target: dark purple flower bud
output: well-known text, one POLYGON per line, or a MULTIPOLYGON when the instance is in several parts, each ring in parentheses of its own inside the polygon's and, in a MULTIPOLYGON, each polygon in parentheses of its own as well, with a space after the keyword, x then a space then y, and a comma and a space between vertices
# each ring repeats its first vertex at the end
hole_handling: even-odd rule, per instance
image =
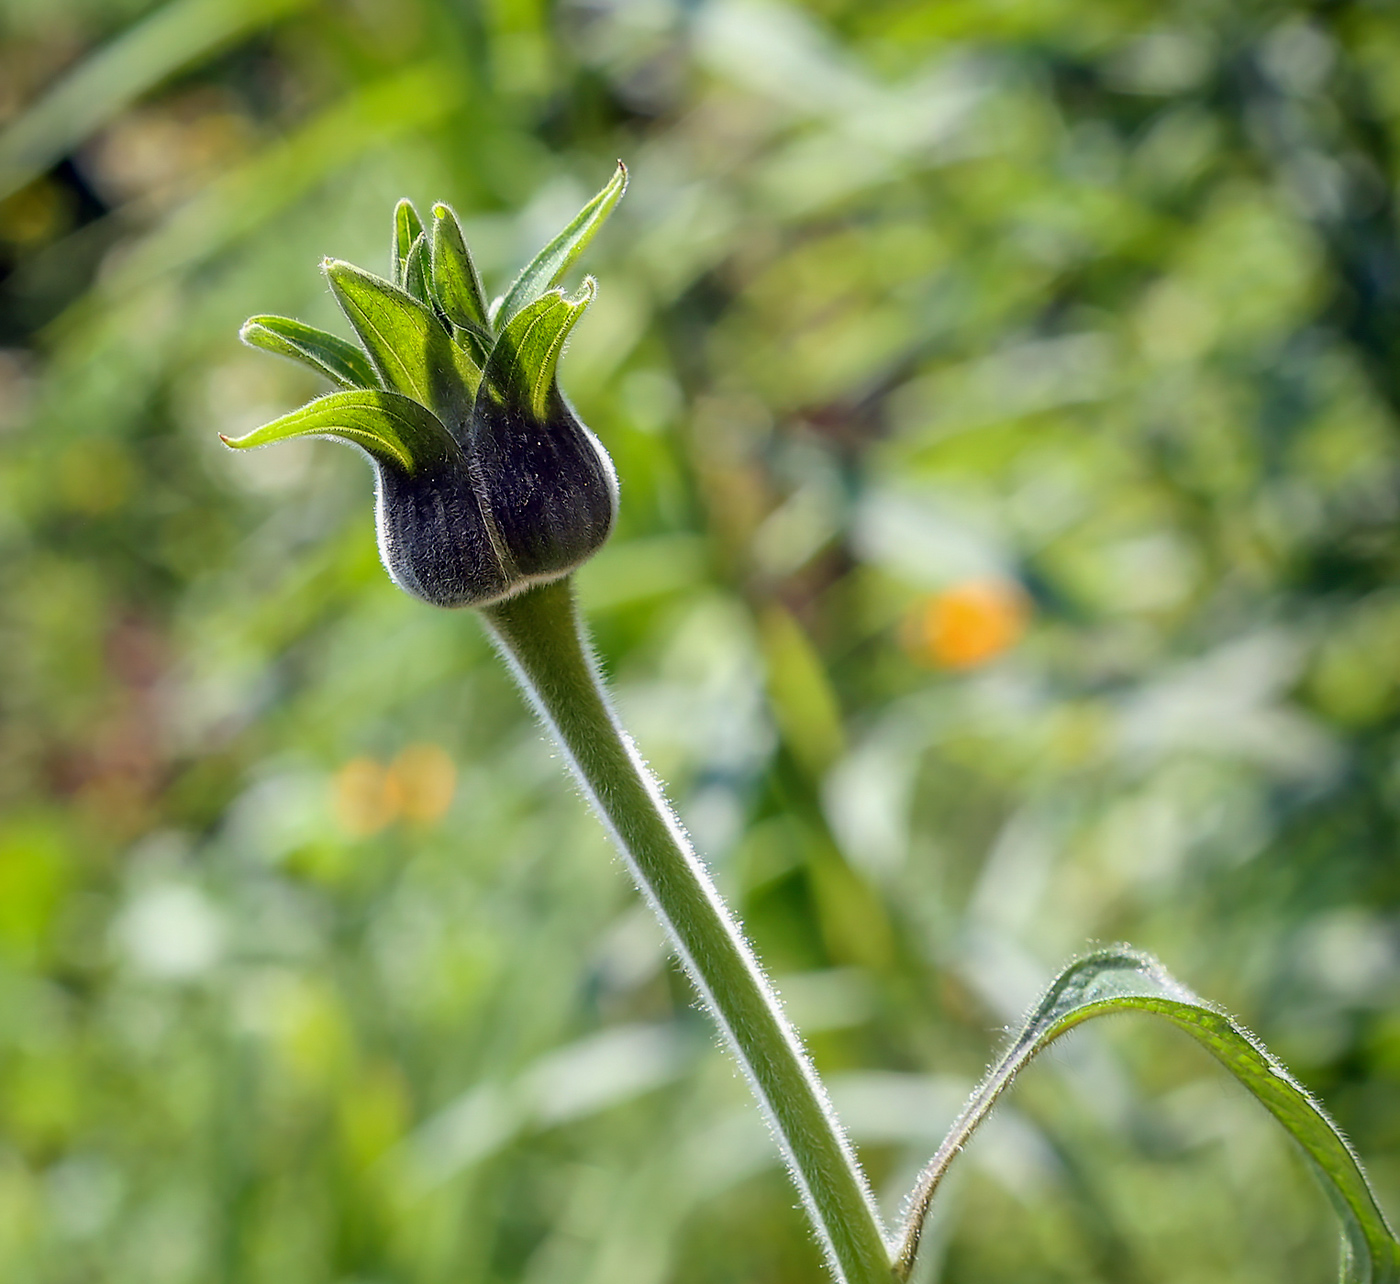
POLYGON ((605 449, 577 416, 558 388, 557 367, 565 339, 597 290, 590 277, 572 299, 555 287, 625 191, 627 173, 621 165, 613 179, 523 271, 495 309, 489 309, 455 215, 445 205, 434 206, 431 234, 406 200, 396 208, 389 280, 336 260, 323 265, 333 293, 360 341, 360 346, 286 318, 255 317, 241 331, 246 343, 303 361, 341 386, 333 393, 227 444, 242 449, 304 436, 325 436, 358 446, 374 464, 377 480, 377 525, 381 557, 397 585, 428 603, 445 607, 484 605, 572 571, 601 547, 611 531, 617 504, 616 476, 605 449))

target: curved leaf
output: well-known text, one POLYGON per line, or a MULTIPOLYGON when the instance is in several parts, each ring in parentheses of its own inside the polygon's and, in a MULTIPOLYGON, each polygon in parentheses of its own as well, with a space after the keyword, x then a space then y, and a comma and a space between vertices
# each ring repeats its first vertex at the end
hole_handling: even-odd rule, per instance
POLYGON ((300 361, 346 388, 372 388, 379 385, 380 380, 364 353, 359 347, 337 336, 289 318, 274 316, 256 316, 249 319, 240 330, 240 338, 251 346, 300 361))
POLYGON ((1123 947, 1096 952, 1070 965, 1059 975, 1011 1045, 982 1081, 920 1178, 908 1202, 908 1212, 896 1263, 896 1274, 905 1279, 912 1268, 922 1228, 933 1197, 952 1160, 1023 1067, 1050 1043, 1089 1019, 1118 1012, 1141 1011, 1162 1017, 1191 1035, 1237 1077, 1289 1132, 1310 1159, 1343 1223, 1343 1284, 1393 1284, 1400 1279, 1400 1246, 1377 1203, 1355 1153, 1324 1110, 1251 1033, 1178 982, 1151 956, 1123 947))
POLYGON ((323 266, 335 297, 360 338, 385 387, 416 399, 450 424, 464 423, 482 374, 469 353, 453 342, 432 309, 399 287, 343 261, 327 260, 323 266))
POLYGON ((627 168, 620 161, 612 179, 538 255, 522 271, 497 307, 493 321, 501 320, 508 323, 520 312, 556 285, 591 240, 625 192, 628 180, 627 168))
POLYGON ((460 457, 460 449, 440 421, 419 403, 397 393, 378 390, 357 390, 330 394, 237 439, 221 438, 229 447, 245 449, 306 436, 323 436, 343 440, 360 447, 375 459, 397 467, 411 476, 426 468, 460 457))
POLYGON ((566 298, 561 291, 554 291, 530 304, 509 321, 491 353, 483 378, 483 385, 500 400, 508 404, 528 406, 537 420, 544 419, 565 338, 596 293, 596 282, 589 276, 574 299, 566 298))

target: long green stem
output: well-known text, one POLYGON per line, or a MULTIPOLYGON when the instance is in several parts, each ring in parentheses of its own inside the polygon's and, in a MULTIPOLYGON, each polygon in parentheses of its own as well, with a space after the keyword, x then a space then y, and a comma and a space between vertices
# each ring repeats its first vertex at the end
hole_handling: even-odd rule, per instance
POLYGON ((664 797, 608 703, 598 671, 584 639, 569 579, 536 587, 482 611, 518 681, 565 751, 576 775, 627 862, 638 885, 669 932, 674 947, 734 1051, 770 1121, 837 1278, 849 1284, 892 1284, 890 1255, 868 1186, 815 1072, 756 961, 664 797))

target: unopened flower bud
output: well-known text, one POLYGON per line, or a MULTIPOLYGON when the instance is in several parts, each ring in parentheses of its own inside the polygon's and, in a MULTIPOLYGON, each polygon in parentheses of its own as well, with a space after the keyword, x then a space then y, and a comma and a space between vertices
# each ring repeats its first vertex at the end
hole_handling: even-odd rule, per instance
POLYGON ((437 204, 430 232, 407 200, 395 212, 389 280, 336 260, 323 265, 334 296, 360 341, 358 345, 284 317, 253 317, 240 332, 247 343, 307 363, 341 388, 228 444, 242 449, 303 436, 326 436, 356 445, 376 468, 378 547, 389 574, 402 589, 432 604, 447 607, 485 605, 571 571, 599 549, 611 531, 617 504, 616 476, 605 449, 577 416, 558 388, 557 366, 565 339, 596 293, 591 277, 572 298, 556 287, 626 189, 627 171, 620 165, 613 179, 522 272, 505 296, 489 309, 454 213, 437 204))

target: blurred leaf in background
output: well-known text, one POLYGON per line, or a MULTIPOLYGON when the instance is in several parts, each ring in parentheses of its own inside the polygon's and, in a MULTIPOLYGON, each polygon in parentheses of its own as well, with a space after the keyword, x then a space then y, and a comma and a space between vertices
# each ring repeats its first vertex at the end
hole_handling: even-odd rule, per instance
MULTIPOLYGON (((218 444, 325 391, 314 375, 238 345, 244 317, 278 312, 339 333, 318 261, 381 262, 387 213, 402 195, 455 208, 492 296, 624 158, 633 193, 589 251, 602 288, 563 361, 563 385, 612 452, 624 485, 620 530, 580 580, 621 707, 769 963, 888 1205, 909 1187, 999 1040, 1060 965, 1092 941, 1130 939, 1258 1030, 1354 1137, 1389 1208, 1400 1208, 1400 437, 1400 249, 1396 221, 1400 30, 1384 4, 690 0, 359 0, 354 4, 4 0, 0 24, 0 1271, 10 1281, 643 1284, 818 1279, 820 1267, 758 1119, 597 833, 467 614, 433 612, 395 593, 378 568, 359 461, 314 442, 233 458, 218 444)), ((958 1281, 1316 1281, 1332 1271, 1332 1213, 1281 1134, 1190 1042, 1129 1022, 1083 1033, 1026 1078, 970 1149, 925 1240, 928 1275, 958 1281)))

